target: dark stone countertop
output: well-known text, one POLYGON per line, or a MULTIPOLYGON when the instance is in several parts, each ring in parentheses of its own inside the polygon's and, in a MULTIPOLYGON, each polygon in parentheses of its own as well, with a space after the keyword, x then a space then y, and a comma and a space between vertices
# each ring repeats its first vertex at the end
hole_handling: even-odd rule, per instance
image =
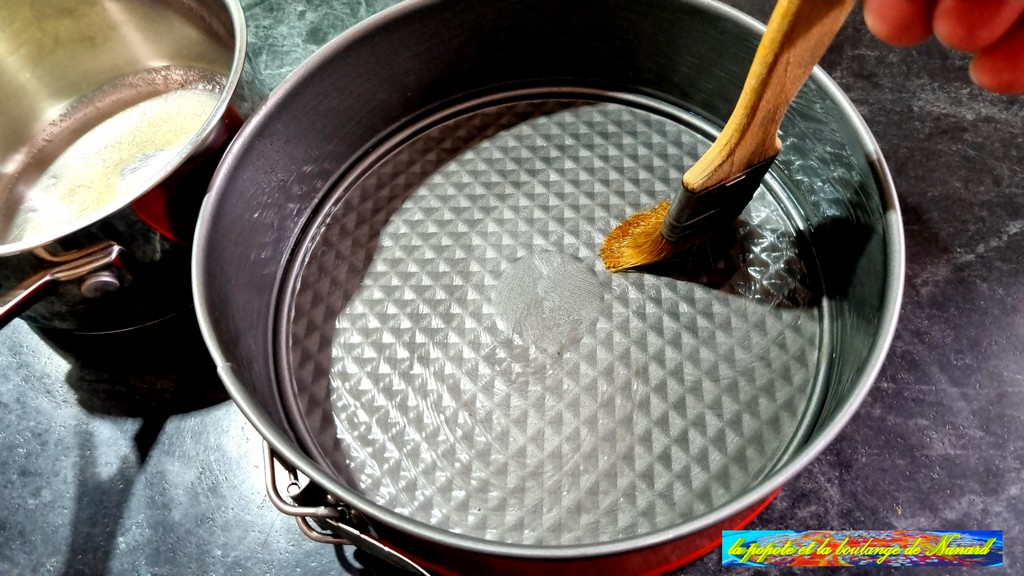
MULTIPOLYGON (((1007 566, 985 574, 1010 574, 1020 560, 1016 545, 1024 536, 1024 303, 1021 286, 1024 281, 1024 99, 990 95, 969 84, 966 55, 949 52, 933 41, 911 50, 888 48, 869 35, 855 12, 822 63, 860 110, 886 155, 900 197, 907 242, 906 290, 900 323, 886 363, 866 402, 834 443, 790 484, 750 527, 769 529, 1004 529, 1007 566)), ((0 473, 5 495, 0 522, 0 574, 207 574, 360 573, 352 564, 353 552, 309 541, 267 501, 262 480, 261 440, 221 389, 189 316, 161 328, 100 345, 43 338, 19 320, 0 332, 0 407, 0 450, 6 462, 0 473)), ((252 57, 274 85, 301 61, 352 24, 394 3, 388 0, 245 0, 252 57)), ((745 574, 744 569, 723 569, 716 551, 678 574, 745 574)), ((767 2, 730 1, 763 21, 771 8, 767 2)), ((842 569, 842 574, 887 574, 887 569, 842 569)))

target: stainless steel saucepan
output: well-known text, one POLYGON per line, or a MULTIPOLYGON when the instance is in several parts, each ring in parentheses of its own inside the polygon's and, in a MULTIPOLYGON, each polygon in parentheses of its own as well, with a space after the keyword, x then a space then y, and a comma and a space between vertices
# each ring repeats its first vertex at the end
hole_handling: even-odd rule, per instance
POLYGON ((4 4, 4 25, 0 31, 0 219, 0 326, 22 313, 25 320, 42 327, 88 332, 120 330, 155 321, 190 305, 188 260, 196 215, 212 172, 231 137, 267 91, 246 58, 246 29, 241 8, 235 0, 165 0, 146 2, 119 0, 18 0, 4 4))
POLYGON ((653 271, 610 275, 596 254, 604 235, 626 216, 676 194, 681 173, 708 147, 734 106, 762 28, 748 17, 707 0, 510 0, 502 2, 410 0, 370 19, 331 42, 295 71, 244 126, 215 175, 200 217, 194 260, 194 296, 203 332, 230 395, 267 441, 272 501, 317 540, 354 543, 403 567, 462 574, 643 574, 667 571, 714 549, 723 530, 742 526, 836 436, 862 401, 882 363, 896 323, 903 282, 903 237, 895 193, 879 149, 854 107, 822 70, 816 70, 791 107, 779 133, 784 149, 741 218, 708 242, 653 271))

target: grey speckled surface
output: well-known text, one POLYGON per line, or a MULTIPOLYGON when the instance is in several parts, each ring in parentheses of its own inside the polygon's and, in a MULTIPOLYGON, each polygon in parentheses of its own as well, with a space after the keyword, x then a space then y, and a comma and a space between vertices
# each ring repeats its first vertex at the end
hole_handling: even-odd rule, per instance
MULTIPOLYGON (((1007 568, 986 570, 986 574, 1018 573, 1024 511, 1024 297, 1024 200, 1020 194, 1024 177, 1024 99, 988 95, 968 83, 965 58, 932 42, 911 50, 890 49, 869 36, 856 13, 822 63, 866 118, 887 157, 901 200, 907 239, 907 285, 900 326, 887 361, 871 395, 837 441, 795 479, 751 526, 765 529, 950 528, 1005 529, 1007 568)), ((290 520, 275 512, 262 494, 260 440, 221 391, 186 318, 180 325, 105 344, 47 343, 20 321, 0 332, 0 449, 6 464, 0 471, 5 494, 0 523, 0 573, 224 574, 355 573, 350 553, 307 541, 290 520)), ((322 44, 358 20, 393 3, 384 1, 246 0, 252 54, 273 85, 322 44)), ((717 551, 678 574, 746 574, 743 570, 721 568, 717 551)), ((766 2, 731 2, 763 20, 770 9, 766 2)), ((887 574, 882 570, 815 570, 813 574, 887 574)))

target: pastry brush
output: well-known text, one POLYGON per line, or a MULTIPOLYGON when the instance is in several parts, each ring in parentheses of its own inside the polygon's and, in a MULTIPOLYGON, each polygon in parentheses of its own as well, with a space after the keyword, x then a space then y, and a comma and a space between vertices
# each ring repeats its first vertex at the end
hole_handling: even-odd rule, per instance
POLYGON ((599 253, 609 271, 620 271, 656 263, 705 238, 712 232, 735 221, 752 198, 782 147, 777 133, 787 108, 825 51, 853 6, 855 0, 779 0, 770 17, 735 107, 723 130, 708 150, 683 176, 682 189, 670 204, 667 200, 653 209, 635 214, 624 221, 606 237, 599 253))

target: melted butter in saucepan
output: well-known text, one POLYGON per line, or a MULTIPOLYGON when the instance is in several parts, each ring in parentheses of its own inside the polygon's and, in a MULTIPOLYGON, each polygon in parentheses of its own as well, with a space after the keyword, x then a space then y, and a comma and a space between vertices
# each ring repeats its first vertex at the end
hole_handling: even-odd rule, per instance
POLYGON ((219 99, 219 93, 197 88, 187 88, 168 92, 146 100, 123 110, 99 124, 72 143, 47 167, 35 181, 21 190, 16 199, 4 208, 4 225, 0 225, 0 245, 22 242, 42 243, 76 228, 130 201, 152 185, 198 132, 214 110, 219 99))

